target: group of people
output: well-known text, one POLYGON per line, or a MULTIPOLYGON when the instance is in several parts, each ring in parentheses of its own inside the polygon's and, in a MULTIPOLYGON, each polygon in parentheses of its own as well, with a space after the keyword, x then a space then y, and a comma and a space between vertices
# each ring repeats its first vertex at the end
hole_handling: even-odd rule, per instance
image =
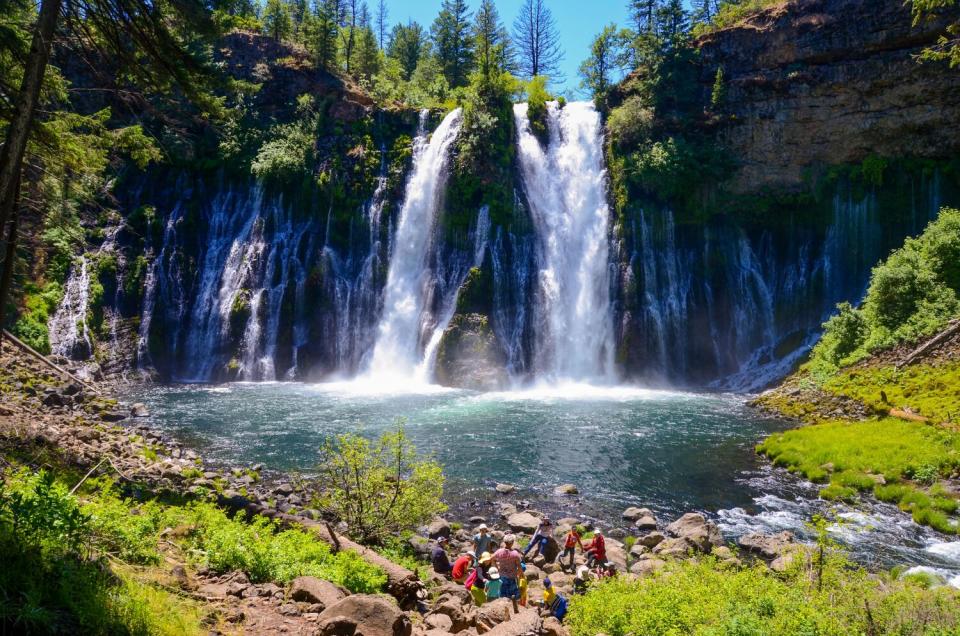
MULTIPOLYGON (((552 530, 552 522, 545 517, 536 529, 530 541, 522 553, 515 548, 516 536, 508 533, 498 543, 486 524, 480 524, 472 538, 473 550, 462 554, 452 564, 446 552, 447 538, 440 537, 430 556, 434 571, 464 585, 478 606, 498 598, 509 598, 515 608, 528 605, 526 570, 526 561, 532 552, 532 558, 545 554, 552 530)), ((567 558, 566 567, 572 571, 575 565, 576 550, 578 546, 586 557, 586 565, 578 569, 574 584, 574 593, 583 593, 590 577, 602 577, 616 574, 615 566, 607 561, 605 542, 602 532, 597 530, 590 541, 584 546, 580 530, 574 526, 565 534, 562 553, 558 557, 562 568, 567 558)), ((544 591, 541 609, 562 621, 566 613, 567 599, 555 589, 549 578, 543 580, 544 591)))

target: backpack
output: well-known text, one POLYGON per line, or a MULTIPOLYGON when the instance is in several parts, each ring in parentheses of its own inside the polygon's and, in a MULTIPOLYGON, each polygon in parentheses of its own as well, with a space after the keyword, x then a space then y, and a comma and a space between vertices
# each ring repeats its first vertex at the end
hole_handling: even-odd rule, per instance
POLYGON ((558 620, 562 622, 567 612, 567 608, 568 604, 566 598, 559 594, 558 593, 554 601, 551 605, 550 610, 554 617, 558 620))
POLYGON ((477 572, 477 568, 474 568, 467 577, 464 582, 465 589, 469 591, 476 584, 478 576, 477 572))

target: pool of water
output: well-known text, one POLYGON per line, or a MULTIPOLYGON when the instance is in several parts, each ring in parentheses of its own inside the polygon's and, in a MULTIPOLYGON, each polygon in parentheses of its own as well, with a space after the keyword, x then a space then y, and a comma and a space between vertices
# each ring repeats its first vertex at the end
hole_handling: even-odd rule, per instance
POLYGON ((931 568, 960 585, 960 544, 917 526, 895 508, 878 504, 852 509, 819 501, 816 487, 767 466, 752 450, 759 439, 790 424, 762 416, 745 405, 743 396, 659 391, 625 387, 601 388, 571 385, 502 393, 480 393, 429 386, 393 388, 369 381, 319 384, 279 383, 239 383, 224 385, 147 386, 135 389, 125 398, 147 403, 155 425, 215 461, 231 464, 263 463, 269 470, 310 472, 317 462, 320 445, 332 435, 351 431, 374 437, 404 418, 405 429, 420 451, 432 454, 445 468, 447 497, 454 506, 481 508, 495 498, 491 487, 499 481, 517 485, 518 495, 553 515, 582 515, 615 526, 625 506, 649 506, 664 520, 695 509, 711 515, 730 539, 747 532, 788 529, 807 537, 806 522, 817 512, 835 519, 834 533, 863 562, 882 567, 901 566, 931 568), (574 498, 553 496, 554 487, 568 483, 576 485, 581 494, 574 498))

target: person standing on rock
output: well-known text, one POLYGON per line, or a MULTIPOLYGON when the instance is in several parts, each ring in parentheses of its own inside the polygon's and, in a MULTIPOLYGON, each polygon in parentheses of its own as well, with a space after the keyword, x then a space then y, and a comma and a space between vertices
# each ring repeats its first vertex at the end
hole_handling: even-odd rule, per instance
POLYGON ((575 561, 576 547, 579 546, 581 551, 585 551, 582 543, 580 530, 578 526, 572 526, 566 535, 564 541, 564 547, 562 555, 560 559, 561 565, 564 557, 569 557, 568 568, 572 570, 575 565, 575 561))
POLYGON ((605 540, 601 530, 597 529, 593 538, 585 547, 584 552, 587 558, 587 565, 591 567, 598 566, 606 562, 605 540))
POLYGON ((540 523, 536 529, 529 543, 523 553, 523 558, 526 559, 530 550, 536 547, 534 557, 540 555, 547 542, 550 533, 551 525, 550 519, 545 517, 540 523))
POLYGON ((522 555, 514 547, 515 535, 509 534, 504 537, 504 545, 494 553, 493 558, 501 578, 500 594, 502 598, 510 598, 513 602, 515 613, 517 610, 520 593, 518 580, 521 574, 521 567, 522 555))
POLYGON ((484 588, 485 596, 486 600, 493 600, 501 598, 503 590, 503 581, 497 567, 491 567, 488 573, 487 579, 484 588))
POLYGON ((435 574, 446 575, 450 574, 453 569, 445 550, 445 546, 447 542, 446 537, 439 537, 437 542, 431 553, 431 560, 435 574))
POLYGON ((480 524, 477 528, 477 532, 472 538, 474 554, 481 555, 485 552, 492 552, 495 547, 493 537, 489 534, 489 530, 486 524, 480 524))

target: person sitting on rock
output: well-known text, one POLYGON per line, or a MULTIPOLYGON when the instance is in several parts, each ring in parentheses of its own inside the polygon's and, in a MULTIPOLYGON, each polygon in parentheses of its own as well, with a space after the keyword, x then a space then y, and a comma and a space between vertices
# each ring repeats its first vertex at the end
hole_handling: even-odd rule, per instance
POLYGON ((575 559, 576 547, 579 546, 582 552, 584 549, 581 539, 581 533, 578 526, 574 526, 569 531, 565 537, 562 555, 560 561, 562 565, 564 557, 569 557, 568 568, 572 570, 575 564, 575 559))
POLYGON ((544 518, 537 527, 529 543, 523 553, 523 558, 526 559, 529 552, 536 546, 536 550, 534 556, 535 557, 541 554, 543 549, 546 545, 550 534, 551 522, 549 518, 544 518))
POLYGON ((431 552, 431 560, 433 567, 435 573, 442 575, 449 575, 452 570, 452 566, 446 553, 445 548, 447 540, 444 536, 437 539, 436 545, 431 552))
POLYGON ((480 524, 477 528, 477 532, 472 538, 474 553, 478 555, 482 554, 485 552, 491 552, 496 548, 493 537, 489 534, 489 530, 487 524, 480 524))
POLYGON ((584 566, 580 566, 577 570, 576 575, 573 581, 573 593, 576 595, 581 595, 587 592, 592 575, 588 567, 584 566))
POLYGON ((592 540, 586 545, 584 550, 587 560, 587 565, 592 568, 606 562, 605 540, 601 530, 597 529, 592 540))
POLYGON ((544 579, 543 607, 548 613, 562 622, 567 612, 567 601, 564 596, 556 592, 549 578, 544 579))
POLYGON ((503 590, 503 581, 497 567, 491 567, 487 574, 487 578, 484 587, 485 597, 487 601, 497 599, 501 597, 503 590))
POLYGON ((515 541, 514 535, 509 534, 504 537, 504 546, 493 554, 493 558, 502 579, 500 594, 502 598, 510 598, 513 602, 515 611, 517 611, 517 605, 520 595, 518 580, 521 574, 521 567, 522 555, 513 548, 515 541))
POLYGON ((617 569, 615 564, 610 561, 606 561, 603 565, 599 575, 603 578, 611 578, 617 576, 617 569))
POLYGON ((451 573, 451 577, 455 583, 464 583, 471 568, 476 561, 476 557, 474 553, 468 552, 455 559, 451 573))

